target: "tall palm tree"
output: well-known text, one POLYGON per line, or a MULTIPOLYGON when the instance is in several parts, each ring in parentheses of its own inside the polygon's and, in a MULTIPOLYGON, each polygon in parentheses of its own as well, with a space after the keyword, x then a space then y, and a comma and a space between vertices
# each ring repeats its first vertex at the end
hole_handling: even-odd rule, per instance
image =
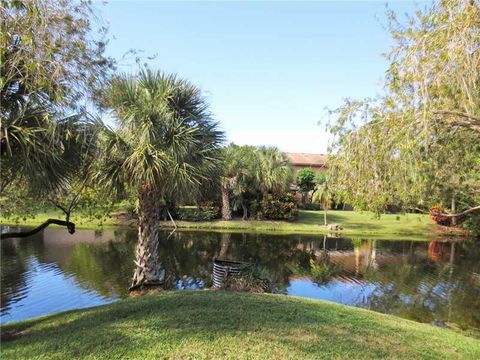
POLYGON ((199 190, 199 185, 215 172, 219 162, 220 154, 219 147, 223 140, 223 133, 219 131, 217 123, 212 120, 208 107, 199 89, 190 83, 175 76, 145 69, 133 76, 121 75, 111 80, 105 95, 105 105, 111 109, 118 127, 104 130, 103 137, 103 150, 100 155, 97 170, 97 179, 116 192, 128 186, 138 196, 138 241, 136 249, 136 266, 130 289, 162 285, 165 276, 164 271, 158 260, 158 233, 160 212, 159 201, 163 198, 193 197, 199 190))
POLYGON ((257 175, 259 190, 263 193, 274 193, 283 192, 288 190, 293 178, 293 171, 287 156, 276 147, 272 147, 260 146, 258 150, 259 165, 257 171, 257 175))
POLYGON ((222 212, 222 220, 228 221, 232 219, 230 200, 230 193, 237 179, 237 173, 240 166, 237 155, 239 146, 232 143, 223 149, 223 170, 221 182, 222 212))
POLYGON ((233 203, 242 206, 244 213, 244 220, 246 216, 245 194, 248 190, 252 190, 255 186, 254 181, 256 174, 257 159, 256 148, 248 145, 240 146, 231 143, 228 147, 224 148, 223 174, 222 181, 222 220, 231 220, 231 211, 230 196, 233 195, 235 202, 233 203))

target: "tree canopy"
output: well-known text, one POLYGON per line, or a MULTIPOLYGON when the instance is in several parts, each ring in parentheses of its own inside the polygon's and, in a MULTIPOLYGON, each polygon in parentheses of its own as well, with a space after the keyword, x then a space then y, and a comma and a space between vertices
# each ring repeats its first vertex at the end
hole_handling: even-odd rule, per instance
POLYGON ((336 117, 328 126, 334 136, 329 164, 336 193, 341 194, 344 201, 358 208, 367 209, 380 213, 393 203, 405 209, 414 208, 426 208, 437 204, 452 207, 452 212, 477 206, 480 201, 480 147, 478 121, 480 110, 480 6, 478 1, 445 0, 433 4, 424 11, 419 11, 404 24, 398 20, 396 14, 389 12, 389 30, 396 45, 387 56, 390 64, 385 81, 385 94, 377 99, 352 100, 347 99, 342 106, 329 112, 336 117))
POLYGON ((96 19, 89 1, 62 0, 24 1, 7 0, 0 3, 1 28, 0 39, 0 101, 1 105, 0 118, 1 181, 0 188, 0 200, 3 210, 14 211, 25 206, 28 201, 19 201, 18 190, 24 197, 38 201, 38 196, 55 193, 57 198, 59 194, 70 191, 79 178, 84 176, 89 157, 94 153, 95 132, 99 123, 86 113, 87 104, 93 104, 101 87, 115 66, 114 61, 104 55, 106 29, 96 19))
POLYGON ((224 158, 222 188, 222 200, 223 204, 222 213, 222 217, 225 221, 231 219, 230 199, 234 209, 243 208, 243 218, 247 220, 249 204, 255 201, 259 201, 264 194, 273 193, 281 193, 287 191, 292 180, 292 170, 290 164, 286 155, 277 148, 264 146, 257 147, 247 145, 239 146, 232 143, 224 149, 224 158))

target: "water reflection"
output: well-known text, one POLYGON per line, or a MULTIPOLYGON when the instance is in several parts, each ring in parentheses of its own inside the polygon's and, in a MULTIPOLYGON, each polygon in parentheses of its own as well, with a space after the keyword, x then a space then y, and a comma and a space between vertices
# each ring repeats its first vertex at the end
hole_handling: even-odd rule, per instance
MULTIPOLYGON (((166 289, 200 289, 210 287, 213 259, 222 259, 256 264, 269 278, 278 293, 323 299, 366 308, 418 321, 465 329, 480 329, 480 247, 473 242, 437 242, 389 241, 335 238, 307 235, 281 235, 193 232, 177 232, 171 236, 164 232, 160 238, 159 255, 166 272, 166 289)), ((133 230, 108 230, 100 232, 80 230, 72 236, 59 229, 50 229, 30 239, 10 239, 1 242, 1 309, 2 321, 19 320, 51 312, 106 303, 126 296, 132 275, 136 234, 133 230)))

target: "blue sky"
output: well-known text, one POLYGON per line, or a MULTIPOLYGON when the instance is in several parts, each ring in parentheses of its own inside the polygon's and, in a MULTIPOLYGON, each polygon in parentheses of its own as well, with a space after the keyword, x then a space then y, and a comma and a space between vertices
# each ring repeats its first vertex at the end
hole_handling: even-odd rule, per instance
MULTIPOLYGON (((325 114, 325 107, 335 108, 345 97, 358 98, 374 96, 382 91, 381 82, 388 64, 381 54, 389 50, 392 43, 385 29, 385 2, 205 2, 111 1, 105 5, 96 4, 104 21, 109 23, 111 38, 107 53, 119 59, 131 48, 144 50, 144 56, 157 55, 154 60, 148 61, 151 67, 178 74, 190 80, 202 89, 229 140, 240 144, 275 145, 285 151, 325 153, 329 138, 318 122, 325 114)), ((416 8, 414 2, 389 2, 389 7, 401 14, 413 12, 416 8)), ((122 70, 129 72, 135 71, 137 67, 133 60, 122 61, 122 70)))

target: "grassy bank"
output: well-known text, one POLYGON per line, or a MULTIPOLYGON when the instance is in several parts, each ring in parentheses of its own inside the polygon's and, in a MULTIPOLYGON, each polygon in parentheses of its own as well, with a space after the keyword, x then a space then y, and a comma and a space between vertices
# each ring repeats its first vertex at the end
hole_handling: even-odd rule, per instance
MULTIPOLYGON (((328 222, 341 224, 343 228, 340 234, 347 235, 378 237, 390 237, 429 238, 436 226, 427 215, 419 214, 408 214, 404 215, 390 214, 382 215, 379 220, 371 213, 365 212, 361 213, 352 211, 329 211, 328 216, 328 222)), ((244 221, 237 219, 230 221, 223 221, 219 220, 199 222, 176 221, 178 228, 185 229, 270 232, 330 234, 329 230, 323 226, 323 213, 319 211, 300 211, 299 219, 295 222, 275 221, 262 221, 254 220, 244 221)), ((79 212, 75 212, 72 218, 78 228, 88 228, 107 227, 123 225, 134 226, 136 220, 120 220, 113 216, 99 219, 91 219, 79 212)), ((63 218, 61 212, 51 210, 44 212, 40 212, 33 218, 20 219, 19 224, 26 225, 37 225, 49 218, 63 218)), ((162 222, 162 226, 168 228, 174 227, 170 221, 162 222)), ((0 219, 3 224, 13 224, 12 219, 0 219)))
POLYGON ((369 359, 374 358, 429 358, 480 359, 480 341, 452 331, 355 308, 324 302, 275 295, 235 293, 219 291, 198 291, 194 292, 168 292, 145 296, 91 309, 62 313, 4 327, 1 332, 19 332, 18 336, 3 342, 1 351, 3 359, 26 359, 36 358, 61 359, 88 358, 229 358, 233 359, 244 358, 266 359, 341 358, 369 359))
MULTIPOLYGON (((361 213, 352 211, 330 211, 328 214, 328 223, 334 223, 341 224, 343 228, 340 233, 346 235, 388 236, 390 235, 412 237, 428 237, 433 231, 436 226, 427 215, 419 214, 410 214, 404 215, 388 214, 382 215, 379 220, 371 213, 365 212, 361 213)), ((263 232, 274 231, 290 233, 309 233, 328 234, 332 232, 323 226, 323 213, 319 211, 305 211, 300 211, 298 220, 294 222, 276 221, 262 221, 254 220, 244 221, 237 219, 230 221, 224 221, 218 220, 207 222, 198 222, 176 221, 178 228, 191 229, 243 230, 246 231, 256 231, 263 232)), ((174 225, 170 222, 163 222, 164 227, 171 227, 174 225)))

